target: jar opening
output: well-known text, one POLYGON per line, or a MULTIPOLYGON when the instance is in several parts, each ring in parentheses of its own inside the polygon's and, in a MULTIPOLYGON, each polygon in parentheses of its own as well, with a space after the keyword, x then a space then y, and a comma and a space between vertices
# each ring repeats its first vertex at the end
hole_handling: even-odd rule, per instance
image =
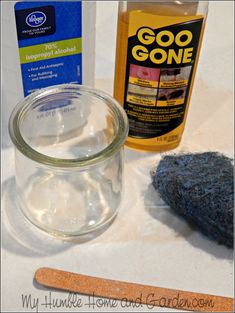
POLYGON ((66 84, 46 88, 32 94, 24 99, 15 109, 12 113, 9 123, 9 131, 13 142, 18 150, 28 157, 40 163, 56 166, 83 166, 93 164, 108 157, 119 149, 123 144, 126 138, 128 131, 128 123, 125 111, 122 108, 112 97, 101 91, 80 85, 66 84))

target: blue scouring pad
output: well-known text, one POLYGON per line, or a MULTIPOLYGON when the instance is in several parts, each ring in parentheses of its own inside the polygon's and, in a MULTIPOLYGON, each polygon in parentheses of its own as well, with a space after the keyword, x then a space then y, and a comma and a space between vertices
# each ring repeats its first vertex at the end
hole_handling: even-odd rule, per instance
POLYGON ((216 152, 206 152, 204 153, 173 155, 168 155, 163 157, 153 175, 153 185, 159 192, 162 199, 176 212, 185 218, 189 222, 197 227, 203 233, 212 239, 231 248, 233 247, 233 209, 234 205, 233 178, 233 166, 231 160, 227 157, 216 152))

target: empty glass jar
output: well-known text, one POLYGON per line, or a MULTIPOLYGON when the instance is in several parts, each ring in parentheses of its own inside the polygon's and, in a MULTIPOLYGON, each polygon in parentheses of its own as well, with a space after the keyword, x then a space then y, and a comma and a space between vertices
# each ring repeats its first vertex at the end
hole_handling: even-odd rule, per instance
POLYGON ((64 236, 74 236, 85 234, 98 228, 111 221, 116 215, 122 195, 123 157, 123 145, 128 132, 128 123, 126 114, 120 105, 111 97, 101 91, 78 85, 69 84, 49 87, 32 94, 19 103, 12 113, 9 123, 9 130, 11 138, 15 146, 15 171, 17 194, 19 205, 26 217, 33 223, 40 228, 55 235, 64 236))

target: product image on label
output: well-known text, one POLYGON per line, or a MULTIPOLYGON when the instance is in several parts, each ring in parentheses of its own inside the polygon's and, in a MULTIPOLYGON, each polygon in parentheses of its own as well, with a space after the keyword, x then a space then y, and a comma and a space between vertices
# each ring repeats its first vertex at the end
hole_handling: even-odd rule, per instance
POLYGON ((174 68, 168 69, 170 68, 163 69, 165 68, 161 69, 160 80, 159 88, 166 88, 183 87, 188 85, 189 80, 192 66, 187 66, 185 67, 178 68, 174 68))
POLYGON ((157 102, 157 106, 165 106, 170 105, 168 106, 184 104, 185 101, 186 89, 187 91, 186 87, 182 87, 184 88, 178 88, 170 89, 172 88, 159 89, 158 97, 157 102))
POLYGON ((155 68, 151 68, 142 66, 139 66, 134 64, 130 64, 130 70, 129 79, 129 83, 145 87, 153 88, 158 86, 159 77, 160 73, 159 69, 155 68))

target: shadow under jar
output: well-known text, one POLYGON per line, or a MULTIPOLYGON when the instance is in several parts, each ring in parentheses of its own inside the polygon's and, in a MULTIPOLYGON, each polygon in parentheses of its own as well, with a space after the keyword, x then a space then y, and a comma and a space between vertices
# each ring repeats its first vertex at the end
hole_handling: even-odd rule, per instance
POLYGON ((19 103, 13 111, 9 121, 9 130, 11 138, 15 146, 15 173, 18 203, 26 217, 34 224, 43 230, 56 236, 71 237, 89 233, 110 222, 116 215, 121 200, 122 192, 123 160, 123 145, 128 133, 128 123, 125 111, 113 98, 101 91, 78 85, 69 84, 49 87, 32 94, 19 103))

